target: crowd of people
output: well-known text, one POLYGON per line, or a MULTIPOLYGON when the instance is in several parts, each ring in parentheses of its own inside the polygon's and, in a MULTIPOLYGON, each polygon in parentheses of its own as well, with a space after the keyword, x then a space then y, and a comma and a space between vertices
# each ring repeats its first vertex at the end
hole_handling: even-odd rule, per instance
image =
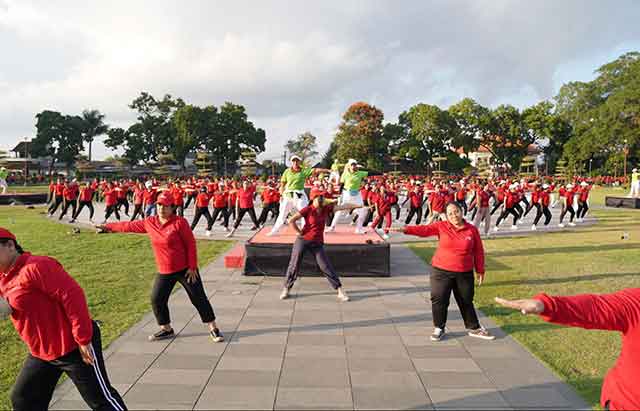
MULTIPOLYGON (((86 207, 90 222, 94 222, 94 201, 103 202, 105 211, 102 221, 107 222, 112 215, 119 221, 123 215, 131 221, 156 214, 156 199, 160 193, 167 192, 173 197, 180 217, 191 206, 194 210, 190 226, 193 230, 204 220, 206 236, 210 236, 217 221, 231 237, 247 215, 251 222, 253 231, 267 224, 269 218, 276 221, 268 235, 276 235, 294 211, 299 211, 315 198, 321 195, 328 200, 335 199, 340 203, 352 203, 365 206, 349 213, 357 234, 366 233, 369 228, 377 229, 386 240, 394 221, 403 224, 427 224, 444 219, 446 203, 455 202, 461 206, 464 219, 472 223, 486 235, 502 230, 504 221, 511 221, 510 230, 518 230, 528 213, 534 213, 530 230, 550 225, 555 218, 558 227, 573 226, 583 221, 589 210, 589 194, 597 179, 575 177, 571 181, 557 180, 552 177, 503 177, 491 179, 458 176, 441 179, 420 176, 368 175, 353 159, 336 178, 335 170, 306 168, 294 155, 291 167, 280 177, 273 176, 265 178, 189 177, 160 180, 156 178, 78 181, 59 178, 49 184, 49 215, 62 219, 68 215, 71 222, 75 221, 86 207)), ((327 232, 335 231, 336 223, 347 216, 346 211, 340 211, 327 217, 327 232)))

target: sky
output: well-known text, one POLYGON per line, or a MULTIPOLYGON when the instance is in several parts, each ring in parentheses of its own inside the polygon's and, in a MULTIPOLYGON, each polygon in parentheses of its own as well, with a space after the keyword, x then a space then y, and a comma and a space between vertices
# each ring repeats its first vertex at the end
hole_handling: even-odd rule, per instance
MULTIPOLYGON (((258 159, 281 159, 286 141, 308 130, 317 136, 321 154, 328 148, 344 111, 357 100, 372 103, 384 112, 386 122, 395 122, 401 112, 420 102, 446 107, 468 96, 489 107, 508 103, 522 108, 553 97, 564 82, 592 80, 596 68, 628 51, 640 50, 640 1, 560 0, 456 0, 278 1, 63 1, 0 0, 0 148, 11 149, 18 141, 35 136, 35 114, 45 109, 78 115, 85 109, 97 109, 105 114, 108 125, 127 128, 136 118, 127 105, 144 90, 159 98, 167 93, 196 105, 221 105, 227 101, 244 105, 253 124, 267 131, 266 151, 258 159)), ((99 141, 92 148, 96 160, 115 154, 99 141)))

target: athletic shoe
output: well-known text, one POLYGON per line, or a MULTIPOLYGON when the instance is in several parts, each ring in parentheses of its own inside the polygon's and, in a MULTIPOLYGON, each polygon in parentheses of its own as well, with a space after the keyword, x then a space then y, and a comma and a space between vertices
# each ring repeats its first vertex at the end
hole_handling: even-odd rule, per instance
POLYGON ((228 238, 232 237, 235 231, 236 231, 235 227, 234 229, 230 229, 232 230, 224 237, 228 238))
POLYGON ((175 337, 175 334, 173 329, 167 331, 167 330, 162 329, 148 337, 149 341, 158 341, 175 337))
POLYGON ((536 225, 532 225, 531 229, 532 231, 536 231, 537 229, 536 225))
POLYGON ((91 219, 89 219, 89 221, 91 224, 95 224, 93 220, 91 219))
POLYGON ((447 329, 443 328, 436 327, 430 337, 430 340, 433 341, 440 341, 444 338, 446 330, 447 329))
POLYGON ((285 287, 282 291, 279 297, 281 299, 279 300, 284 300, 288 298, 289 296, 289 289, 285 287))
POLYGON ((360 234, 360 235, 368 233, 366 229, 356 229, 355 232, 355 234, 360 234))
POLYGON ((499 231, 499 227, 497 226, 494 227, 494 232, 498 232, 499 231))
POLYGON ((382 235, 382 238, 386 240, 389 240, 390 236, 389 235, 385 233, 385 234, 382 235))
POLYGON ((350 225, 353 226, 357 225, 356 224, 355 220, 354 222, 353 220, 350 225))
POLYGON ((576 226, 576 224, 572 222, 569 222, 568 225, 572 227, 575 226, 576 226))
POLYGON ((75 219, 71 219, 70 222, 71 223, 76 223, 76 220, 75 219))
POLYGON ((211 236, 211 232, 210 230, 206 230, 205 233, 206 236, 209 237, 211 236))
POLYGON ((225 232, 229 232, 230 231, 228 227, 226 226, 225 225, 224 230, 225 232))
POLYGON ((210 331, 210 336, 215 343, 223 342, 224 341, 224 337, 223 335, 218 328, 214 328, 214 329, 210 331))
POLYGON ((560 223, 559 222, 558 227, 563 228, 566 226, 562 223, 560 223))
POLYGON ((494 340, 495 336, 491 335, 487 330, 482 327, 479 328, 475 330, 469 330, 468 333, 469 336, 485 340, 494 340))
POLYGON ((349 300, 349 298, 347 294, 343 291, 339 291, 337 295, 338 300, 342 302, 348 302, 349 300))
POLYGON ((252 231, 256 231, 259 227, 254 225, 250 230, 252 231))
POLYGON ((511 228, 511 230, 517 230, 518 229, 517 225, 512 225, 511 228))
POLYGON ((323 232, 328 233, 333 232, 335 231, 335 227, 330 226, 324 229, 326 230, 323 232))

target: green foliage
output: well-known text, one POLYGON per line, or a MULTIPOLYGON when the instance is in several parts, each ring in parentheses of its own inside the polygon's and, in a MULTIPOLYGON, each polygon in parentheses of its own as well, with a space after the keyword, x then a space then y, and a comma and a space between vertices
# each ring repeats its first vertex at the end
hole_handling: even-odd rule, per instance
POLYGON ((383 112, 376 107, 363 102, 357 102, 350 106, 344 114, 343 119, 339 126, 335 139, 337 147, 336 155, 340 162, 345 162, 350 158, 354 158, 359 162, 367 165, 367 168, 371 170, 381 170, 383 165, 383 160, 387 150, 388 142, 384 140, 382 130, 383 112))
POLYGON ((46 110, 36 115, 36 136, 31 143, 30 151, 33 156, 51 157, 49 174, 52 173, 54 163, 58 161, 65 163, 69 169, 77 158, 80 153, 83 149, 84 138, 86 129, 86 124, 82 117, 76 116, 64 115, 58 112, 46 110))
POLYGON ((297 155, 302 158, 303 163, 307 164, 310 160, 318 154, 317 149, 317 137, 308 131, 299 135, 294 139, 289 139, 285 145, 285 148, 293 155, 297 155))
POLYGON ((337 146, 335 141, 332 141, 329 147, 323 156, 320 162, 320 167, 323 168, 329 169, 332 165, 333 164, 336 157, 337 151, 337 146))
POLYGON ((85 123, 84 140, 89 143, 88 157, 88 161, 92 161, 92 143, 97 136, 106 134, 110 127, 104 123, 105 115, 94 109, 95 110, 83 110, 82 117, 85 123))

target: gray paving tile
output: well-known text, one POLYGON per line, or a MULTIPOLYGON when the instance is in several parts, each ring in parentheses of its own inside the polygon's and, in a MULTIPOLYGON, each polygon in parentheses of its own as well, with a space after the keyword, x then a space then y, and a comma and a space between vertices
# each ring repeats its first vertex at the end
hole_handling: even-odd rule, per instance
POLYGON ((407 349, 411 357, 419 359, 430 358, 469 358, 470 355, 465 348, 460 345, 443 345, 439 346, 429 345, 421 345, 419 346, 408 346, 407 349))
POLYGON ((509 405, 503 398, 500 393, 493 390, 469 389, 429 389, 428 393, 436 409, 510 409, 509 405))
POLYGON ((231 343, 228 347, 225 353, 225 357, 273 357, 282 358, 284 354, 285 346, 284 344, 235 344, 231 343))
POLYGON ((197 370, 211 370, 219 360, 219 355, 204 355, 200 356, 194 355, 172 354, 162 354, 156 361, 153 366, 155 368, 165 369, 174 370, 172 369, 197 370))
POLYGON ((351 371, 350 373, 351 383, 353 387, 376 387, 382 391, 391 391, 398 387, 410 388, 413 390, 424 390, 421 380, 415 371, 392 372, 378 371, 351 371))
POLYGON ((280 370, 282 365, 282 358, 272 357, 242 357, 240 356, 236 357, 224 355, 215 370, 280 370))
POLYGON ((230 370, 216 369, 213 374, 208 386, 267 386, 276 387, 280 374, 279 370, 230 370))
POLYGON ((408 358, 408 355, 405 349, 402 345, 379 345, 381 346, 358 344, 352 344, 347 346, 347 351, 350 358, 368 358, 372 359, 391 358, 408 358))
POLYGON ((288 346, 295 346, 299 345, 310 346, 344 346, 345 342, 344 336, 335 334, 311 333, 307 333, 303 334, 299 333, 292 333, 288 339, 288 346))
POLYGON ((259 386, 221 386, 216 385, 209 386, 205 389, 195 407, 196 410, 206 410, 217 409, 224 410, 228 409, 239 410, 272 410, 276 393, 275 387, 259 386))
POLYGON ((91 408, 82 400, 63 400, 56 401, 50 408, 52 410, 69 410, 73 411, 78 410, 90 410, 91 408))
POLYGON ((306 358, 298 358, 286 357, 279 384, 280 387, 332 387, 337 388, 349 386, 349 380, 347 368, 347 361, 340 359, 324 359, 321 361, 316 361, 306 358))
POLYGON ((430 389, 432 388, 451 389, 462 389, 466 388, 475 389, 490 389, 497 390, 494 384, 481 372, 445 372, 420 372, 419 375, 424 385, 430 389))
POLYGON ((408 389, 404 387, 394 387, 390 390, 384 390, 379 387, 353 387, 353 394, 356 410, 377 410, 400 409, 423 410, 431 410, 433 407, 431 402, 424 390, 418 390, 408 389))
POLYGON ((127 404, 153 404, 172 405, 175 407, 185 404, 195 404, 197 397, 200 393, 202 387, 195 385, 181 385, 170 383, 168 380, 166 384, 135 384, 125 395, 124 399, 127 404))
POLYGON ((349 367, 352 372, 365 371, 392 372, 415 371, 414 366, 408 358, 395 358, 391 359, 383 358, 384 359, 376 358, 349 358, 349 367))
POLYGON ((350 388, 307 388, 281 387, 278 389, 275 407, 276 410, 283 409, 353 409, 353 402, 350 388))
POLYGON ((314 345, 292 345, 288 344, 286 351, 286 357, 301 358, 308 358, 318 360, 329 358, 342 359, 346 359, 346 350, 345 346, 331 345, 320 346, 314 345))
POLYGON ((575 404, 570 403, 554 386, 534 386, 532 387, 514 388, 502 391, 502 395, 511 406, 521 409, 526 408, 549 408, 553 409, 562 408, 573 408, 575 404))
POLYGON ((481 372, 480 368, 473 359, 469 358, 413 358, 412 360, 415 366, 418 371, 427 371, 434 372, 438 371, 459 372, 481 372))
POLYGON ((153 366, 144 373, 138 382, 140 384, 168 384, 202 386, 206 383, 209 378, 211 373, 211 369, 178 369, 174 368, 168 369, 158 368, 153 366))

